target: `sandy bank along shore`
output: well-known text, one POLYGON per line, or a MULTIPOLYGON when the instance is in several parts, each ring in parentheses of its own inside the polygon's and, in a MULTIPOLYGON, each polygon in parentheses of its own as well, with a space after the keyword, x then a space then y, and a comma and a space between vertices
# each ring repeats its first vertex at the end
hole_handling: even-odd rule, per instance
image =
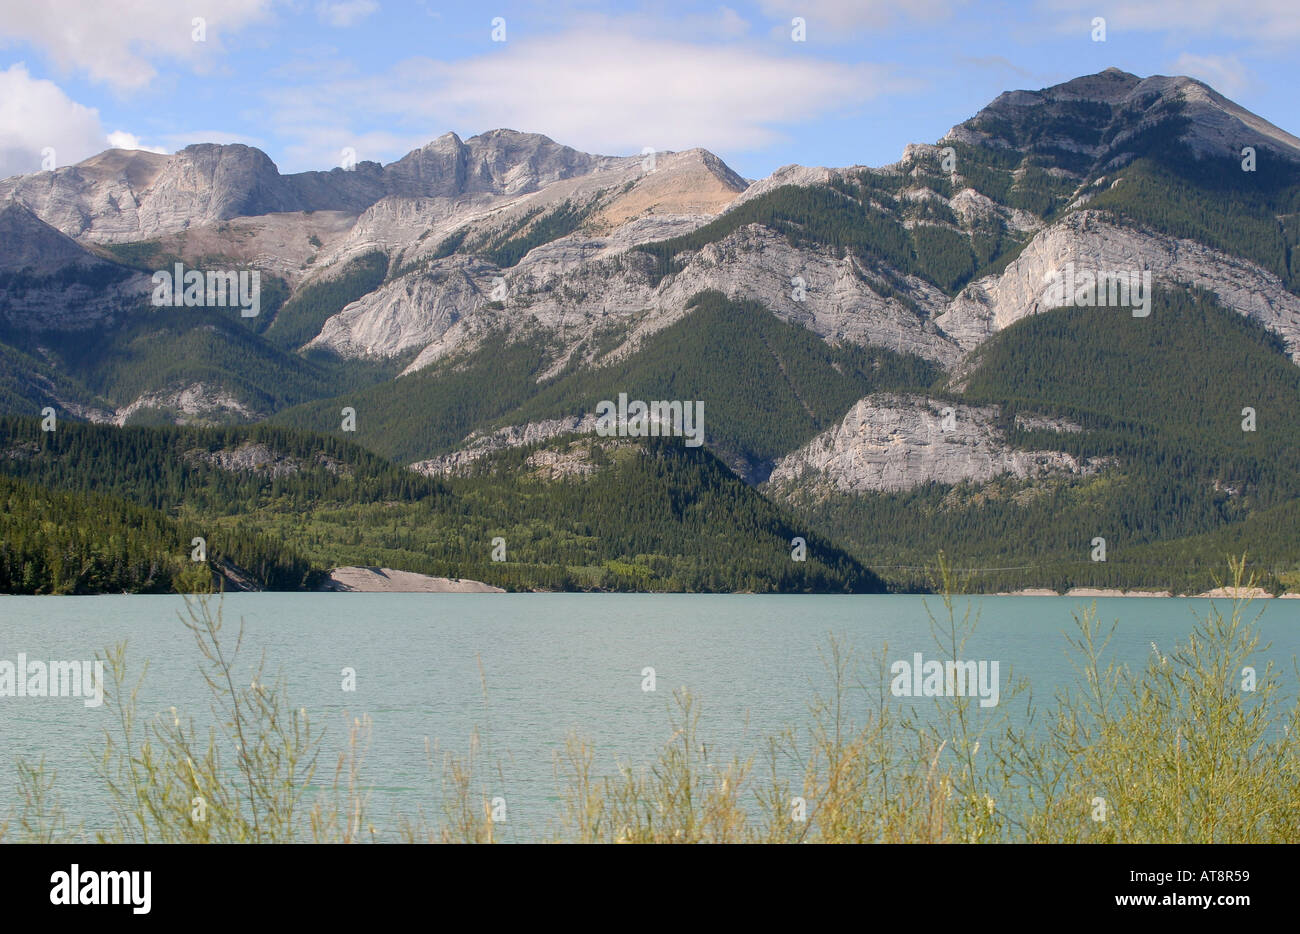
MULTIPOLYGON (((1063 596, 1081 598, 1108 597, 1158 597, 1169 598, 1175 596, 1169 591, 1144 591, 1140 590, 1124 591, 1118 589, 1072 588, 1063 596)), ((1181 594, 1176 596, 1181 598, 1199 598, 1232 599, 1237 597, 1253 599, 1272 599, 1273 595, 1262 588, 1245 588, 1222 587, 1197 594, 1181 594)), ((1017 591, 996 593, 995 596, 1059 596, 1054 590, 1042 588, 1030 588, 1017 591)), ((1300 593, 1287 593, 1280 595, 1280 599, 1300 599, 1300 593)))
MULTIPOLYGON (((1063 595, 1067 597, 1085 598, 1100 597, 1169 597, 1173 595, 1168 591, 1123 591, 1118 589, 1072 588, 1063 595)), ((1017 591, 997 593, 996 596, 1047 596, 1052 597, 1061 596, 1057 591, 1047 588, 1028 588, 1017 591)))
POLYGON ((1207 598, 1239 598, 1261 599, 1272 598, 1272 594, 1261 588, 1248 588, 1220 587, 1195 595, 1196 597, 1207 598))
POLYGON ((505 593, 503 589, 474 580, 442 578, 387 568, 353 566, 336 568, 330 571, 328 579, 320 590, 336 592, 408 592, 429 593, 505 593))

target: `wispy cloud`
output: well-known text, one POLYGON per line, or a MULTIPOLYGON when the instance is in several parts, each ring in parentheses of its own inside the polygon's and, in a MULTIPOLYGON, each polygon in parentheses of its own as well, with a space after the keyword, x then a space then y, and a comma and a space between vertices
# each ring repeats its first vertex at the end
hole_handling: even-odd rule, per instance
POLYGON ((120 130, 107 134, 107 143, 109 148, 118 149, 145 151, 160 154, 165 154, 169 152, 165 147, 153 146, 144 143, 134 134, 120 130))
POLYGON ((842 63, 783 56, 736 44, 710 44, 590 30, 579 30, 543 38, 512 40, 486 54, 454 62, 415 57, 397 64, 385 74, 270 90, 271 118, 283 132, 344 142, 348 130, 379 118, 388 127, 416 131, 426 140, 448 129, 479 131, 498 127, 543 132, 562 142, 595 152, 634 153, 648 145, 661 150, 705 146, 721 150, 754 149, 788 137, 800 124, 836 112, 846 112, 883 93, 907 89, 908 83, 884 65, 842 63))
POLYGON ((1228 3, 1223 0, 1130 0, 1114 5, 1096 0, 1039 0, 1039 11, 1060 16, 1058 24, 1062 29, 1080 29, 1095 16, 1105 16, 1109 32, 1134 31, 1164 33, 1173 36, 1228 37, 1270 42, 1300 38, 1300 17, 1294 0, 1252 0, 1242 3, 1228 3))
POLYGON ((967 65, 985 70, 1010 73, 1020 78, 1046 81, 1050 80, 1050 76, 1038 75, 1031 71, 1016 65, 1004 56, 998 55, 991 55, 987 56, 963 56, 956 59, 957 64, 967 65))
POLYGON ((85 72, 91 79, 121 90, 141 89, 156 76, 155 62, 160 59, 181 60, 199 66, 219 55, 222 39, 268 16, 272 0, 113 0, 40 0, 36 2, 6 3, 0 26, 0 40, 24 41, 49 54, 61 69, 85 72), (195 18, 202 19, 202 41, 196 41, 195 18))
POLYGON ((343 28, 349 27, 366 18, 379 10, 379 3, 374 0, 324 0, 317 5, 317 13, 321 20, 331 26, 343 28))
POLYGON ((1184 52, 1171 64, 1170 71, 1175 74, 1186 75, 1197 78, 1210 85, 1222 94, 1232 97, 1242 94, 1249 88, 1252 82, 1248 69, 1234 56, 1200 55, 1184 52))
POLYGON ((25 64, 19 62, 0 72, 0 178, 42 170, 47 155, 56 167, 71 164, 109 148, 141 148, 156 152, 163 150, 141 144, 137 136, 123 131, 105 132, 98 110, 81 104, 70 98, 65 91, 52 81, 32 77, 25 64))
POLYGON ((822 0, 761 0, 760 7, 767 16, 781 21, 780 28, 784 31, 794 17, 802 17, 807 25, 809 41, 834 42, 855 37, 865 31, 883 29, 909 21, 930 22, 947 18, 963 5, 962 0, 822 0))

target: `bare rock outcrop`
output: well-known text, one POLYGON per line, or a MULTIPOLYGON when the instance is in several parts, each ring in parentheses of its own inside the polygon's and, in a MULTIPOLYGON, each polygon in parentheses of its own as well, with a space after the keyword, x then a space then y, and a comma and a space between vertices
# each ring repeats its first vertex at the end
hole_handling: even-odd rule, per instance
POLYGON ((969 481, 982 484, 1002 474, 1023 478, 1055 472, 1089 475, 1105 465, 1094 461, 1080 461, 1068 453, 1057 451, 1026 451, 1010 448, 997 426, 997 407, 954 404, 913 395, 877 394, 859 400, 837 425, 818 435, 802 448, 778 460, 768 480, 772 486, 795 485, 804 488, 823 486, 841 493, 887 492, 905 490, 928 483, 953 484, 969 481))
POLYGON ((271 413, 257 411, 227 389, 200 382, 196 382, 145 393, 116 411, 112 421, 119 426, 124 425, 137 412, 150 410, 162 412, 176 424, 190 424, 197 425, 252 421, 264 418, 271 413))
MULTIPOLYGON (((534 444, 567 434, 594 434, 596 422, 594 413, 583 416, 553 419, 502 428, 489 433, 473 433, 452 453, 411 464, 408 468, 427 475, 450 475, 463 472, 481 458, 501 450, 534 444)), ((542 457, 535 466, 549 466, 557 469, 563 459, 542 457)))
MULTIPOLYGON (((1153 283, 1152 316, 1160 315, 1160 288, 1173 282, 1211 290, 1225 306, 1254 319, 1282 338, 1293 360, 1300 362, 1300 297, 1288 291, 1275 274, 1246 259, 1231 256, 1201 243, 1115 223, 1098 212, 1082 210, 1041 231, 1000 275, 987 276, 967 286, 934 322, 967 352, 998 331, 1027 316, 1049 309, 1045 298, 1052 274, 1062 274, 1071 262, 1078 270, 1125 271, 1151 271, 1153 283)), ((1098 313, 1130 314, 1126 311, 1101 308, 1098 313)))

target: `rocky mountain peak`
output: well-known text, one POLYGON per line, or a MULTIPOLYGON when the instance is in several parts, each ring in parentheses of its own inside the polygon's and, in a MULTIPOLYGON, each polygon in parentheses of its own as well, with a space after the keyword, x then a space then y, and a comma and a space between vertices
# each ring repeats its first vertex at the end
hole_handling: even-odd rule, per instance
POLYGON ((558 180, 581 176, 620 161, 577 151, 540 135, 500 128, 463 141, 454 133, 446 133, 388 166, 363 160, 351 168, 282 175, 266 152, 243 144, 195 143, 170 156, 111 150, 55 172, 14 177, 0 182, 0 200, 15 199, 66 235, 101 241, 138 240, 240 217, 303 211, 339 210, 358 214, 385 196, 456 198, 468 194, 513 195, 535 191, 558 180))
POLYGON ((453 131, 448 131, 425 145, 422 149, 433 149, 459 151, 463 148, 464 144, 461 138, 453 131))
POLYGON ((1204 83, 1187 76, 1153 76, 1142 78, 1113 67, 1043 89, 1005 91, 975 116, 951 129, 944 139, 1047 155, 1067 151, 1096 159, 1095 169, 1111 168, 1131 158, 1129 141, 1163 124, 1198 156, 1239 157, 1242 146, 1265 147, 1284 157, 1300 161, 1300 140, 1220 95, 1204 83))
POLYGON ((1047 88, 1040 92, 1044 99, 1058 101, 1075 100, 1092 101, 1114 105, 1124 102, 1142 83, 1143 78, 1114 67, 1109 67, 1101 72, 1078 77, 1066 82, 1047 88))
POLYGON ((55 171, 75 170, 84 176, 105 180, 118 180, 134 189, 141 190, 150 186, 174 157, 169 155, 137 150, 110 149, 91 157, 72 167, 55 171))
POLYGON ((1152 76, 1142 81, 1133 93, 1133 97, 1158 94, 1161 104, 1176 106, 1180 115, 1188 119, 1188 127, 1182 138, 1196 151, 1211 154, 1226 154, 1237 158, 1243 145, 1262 146, 1288 159, 1300 162, 1300 139, 1228 99, 1203 82, 1186 76, 1152 76))
POLYGON ((226 219, 243 215, 254 215, 295 209, 280 183, 280 173, 272 160, 261 150, 242 144, 220 144, 205 143, 186 146, 169 161, 153 187, 171 189, 169 202, 186 201, 199 216, 215 219, 226 219))
POLYGON ((412 197, 456 197, 468 194, 521 194, 536 190, 555 181, 589 173, 602 164, 603 157, 589 155, 555 142, 546 136, 509 129, 496 129, 463 140, 451 131, 383 168, 388 193, 412 197))
POLYGON ((477 176, 485 184, 494 186, 501 193, 511 194, 531 190, 562 179, 589 173, 602 163, 602 157, 591 155, 557 143, 542 134, 525 133, 509 129, 497 129, 472 137, 466 144, 477 176))

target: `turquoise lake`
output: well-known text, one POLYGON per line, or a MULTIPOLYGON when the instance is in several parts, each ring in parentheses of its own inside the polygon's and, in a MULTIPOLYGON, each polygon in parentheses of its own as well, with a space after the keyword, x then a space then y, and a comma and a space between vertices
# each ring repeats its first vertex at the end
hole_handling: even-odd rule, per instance
MULTIPOLYGON (((574 731, 594 744, 598 774, 646 762, 670 739, 672 691, 685 686, 702 704, 700 735, 716 758, 720 752, 762 753, 767 736, 808 722, 808 703, 831 684, 824 660, 833 633, 864 659, 887 648, 886 660, 939 657, 926 609, 942 614, 939 597, 556 594, 258 594, 225 596, 226 633, 231 643, 241 617, 247 630, 236 672, 247 679, 263 652, 268 672, 284 674, 293 704, 308 709, 314 727, 326 729, 319 775, 330 774, 352 717, 368 715, 374 724, 363 777, 372 786, 371 821, 387 836, 397 825, 397 814, 437 813, 441 752, 434 753, 432 774, 425 744, 463 755, 475 727, 483 736, 488 792, 508 801, 507 839, 532 839, 546 832, 559 810, 554 760, 574 731), (656 691, 643 691, 643 670, 654 668, 656 691), (355 691, 342 690, 344 668, 355 670, 355 691)), ((150 663, 139 701, 142 719, 166 714, 172 706, 202 722, 210 706, 193 637, 177 618, 185 602, 174 596, 18 597, 0 597, 0 659, 81 660, 125 639, 133 672, 150 663)), ((106 804, 90 760, 113 716, 110 706, 88 708, 77 698, 0 697, 0 750, 7 776, 0 784, 0 815, 15 803, 15 758, 44 759, 59 772, 55 788, 72 818, 89 829, 108 823, 106 804)), ((979 622, 961 658, 998 661, 1005 708, 1012 677, 1027 679, 1038 702, 1076 679, 1066 653, 1074 615, 1095 601, 1081 597, 969 597, 979 622)), ((1154 643, 1166 654, 1183 640, 1212 601, 1199 599, 1099 598, 1094 602, 1103 621, 1119 621, 1106 657, 1136 667, 1146 663, 1154 643)), ((1260 600, 1250 605, 1264 643, 1253 662, 1261 672, 1268 661, 1281 670, 1283 692, 1295 695, 1293 659, 1300 654, 1300 600, 1260 600)), ((979 716, 1015 715, 1009 708, 976 709, 979 716)), ((1226 614, 1231 601, 1215 601, 1226 614)))

